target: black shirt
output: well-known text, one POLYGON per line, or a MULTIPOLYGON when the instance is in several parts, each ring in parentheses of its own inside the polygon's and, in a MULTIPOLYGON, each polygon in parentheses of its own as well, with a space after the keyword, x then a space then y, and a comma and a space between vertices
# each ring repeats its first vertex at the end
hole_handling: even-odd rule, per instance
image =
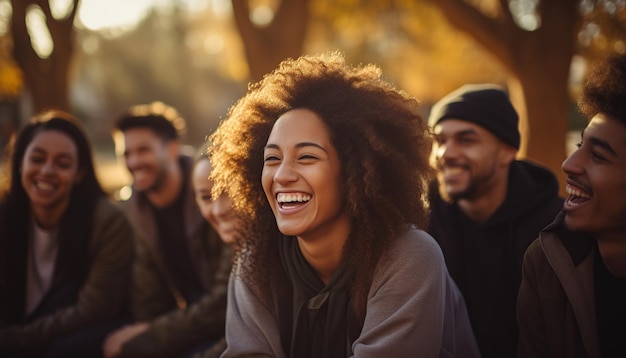
MULTIPOLYGON (((194 302, 202 296, 205 292, 196 270, 191 259, 190 250, 185 234, 183 198, 181 194, 172 204, 160 209, 153 206, 159 234, 159 244, 164 256, 164 263, 171 275, 176 287, 180 292, 188 303, 194 302)), ((183 193, 186 188, 182 188, 183 193)))
POLYGON ((602 357, 626 357, 626 278, 613 276, 608 270, 597 250, 596 251, 594 276, 595 280, 595 297, 597 317, 597 328, 598 340, 602 357))

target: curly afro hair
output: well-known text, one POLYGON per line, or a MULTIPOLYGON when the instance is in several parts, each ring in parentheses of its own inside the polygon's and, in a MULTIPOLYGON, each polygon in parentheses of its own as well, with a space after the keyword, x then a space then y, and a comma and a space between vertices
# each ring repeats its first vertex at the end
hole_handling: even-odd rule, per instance
POLYGON ((213 167, 214 194, 226 191, 247 224, 241 231, 234 259, 245 262, 239 273, 248 284, 263 296, 268 294, 268 281, 280 261, 277 257, 279 230, 261 184, 264 147, 275 122, 282 114, 293 109, 304 108, 315 112, 329 128, 331 142, 338 152, 342 168, 342 178, 346 184, 345 207, 353 221, 352 231, 343 249, 343 257, 353 277, 352 290, 355 311, 362 317, 376 264, 407 222, 421 228, 427 222, 427 186, 433 174, 428 162, 431 140, 427 125, 420 114, 418 102, 383 79, 380 69, 372 64, 355 67, 346 64, 342 54, 333 52, 319 55, 286 60, 274 71, 266 75, 260 82, 250 85, 247 94, 231 107, 227 117, 209 139, 212 144, 209 151, 213 167))
POLYGON ((583 86, 579 103, 579 107, 582 113, 589 119, 599 113, 610 116, 626 125, 626 54, 610 56, 598 65, 591 73, 583 86))

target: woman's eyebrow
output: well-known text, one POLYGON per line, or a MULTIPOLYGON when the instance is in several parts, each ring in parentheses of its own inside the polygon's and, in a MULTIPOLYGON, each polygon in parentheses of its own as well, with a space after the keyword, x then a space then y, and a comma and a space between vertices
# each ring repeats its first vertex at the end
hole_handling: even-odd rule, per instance
MULTIPOLYGON (((302 143, 298 143, 294 146, 297 148, 301 148, 311 146, 318 148, 322 150, 327 153, 329 152, 322 146, 314 142, 300 142, 302 143)), ((265 147, 265 149, 275 149, 279 150, 280 146, 276 144, 270 143, 268 143, 265 147)))
POLYGON ((327 153, 329 152, 322 146, 316 143, 312 142, 302 142, 297 144, 296 143, 296 148, 299 148, 311 146, 316 147, 322 150, 327 153))

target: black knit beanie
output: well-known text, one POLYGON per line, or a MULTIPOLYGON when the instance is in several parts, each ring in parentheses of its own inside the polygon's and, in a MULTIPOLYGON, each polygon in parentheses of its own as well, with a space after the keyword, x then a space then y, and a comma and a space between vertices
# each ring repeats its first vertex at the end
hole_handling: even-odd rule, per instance
POLYGON ((444 97, 433 106, 429 118, 429 125, 433 127, 445 119, 457 119, 469 121, 482 126, 507 143, 518 149, 520 144, 520 134, 518 128, 518 115, 505 92, 498 86, 490 84, 471 84, 462 86, 444 97))

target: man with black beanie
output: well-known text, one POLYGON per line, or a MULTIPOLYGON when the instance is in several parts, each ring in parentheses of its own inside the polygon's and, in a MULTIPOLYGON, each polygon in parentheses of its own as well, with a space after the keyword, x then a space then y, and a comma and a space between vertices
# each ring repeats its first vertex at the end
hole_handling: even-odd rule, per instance
POLYGON ((520 143, 517 114, 503 88, 490 84, 474 84, 463 86, 447 95, 433 106, 429 119, 435 138, 431 158, 437 173, 437 181, 432 185, 430 194, 431 212, 429 232, 439 243, 443 251, 449 271, 463 294, 481 353, 486 358, 516 357, 517 325, 515 315, 515 303, 521 280, 521 271, 524 252, 543 227, 549 224, 562 207, 562 200, 558 195, 558 183, 555 176, 547 169, 527 161, 515 160, 520 143))

